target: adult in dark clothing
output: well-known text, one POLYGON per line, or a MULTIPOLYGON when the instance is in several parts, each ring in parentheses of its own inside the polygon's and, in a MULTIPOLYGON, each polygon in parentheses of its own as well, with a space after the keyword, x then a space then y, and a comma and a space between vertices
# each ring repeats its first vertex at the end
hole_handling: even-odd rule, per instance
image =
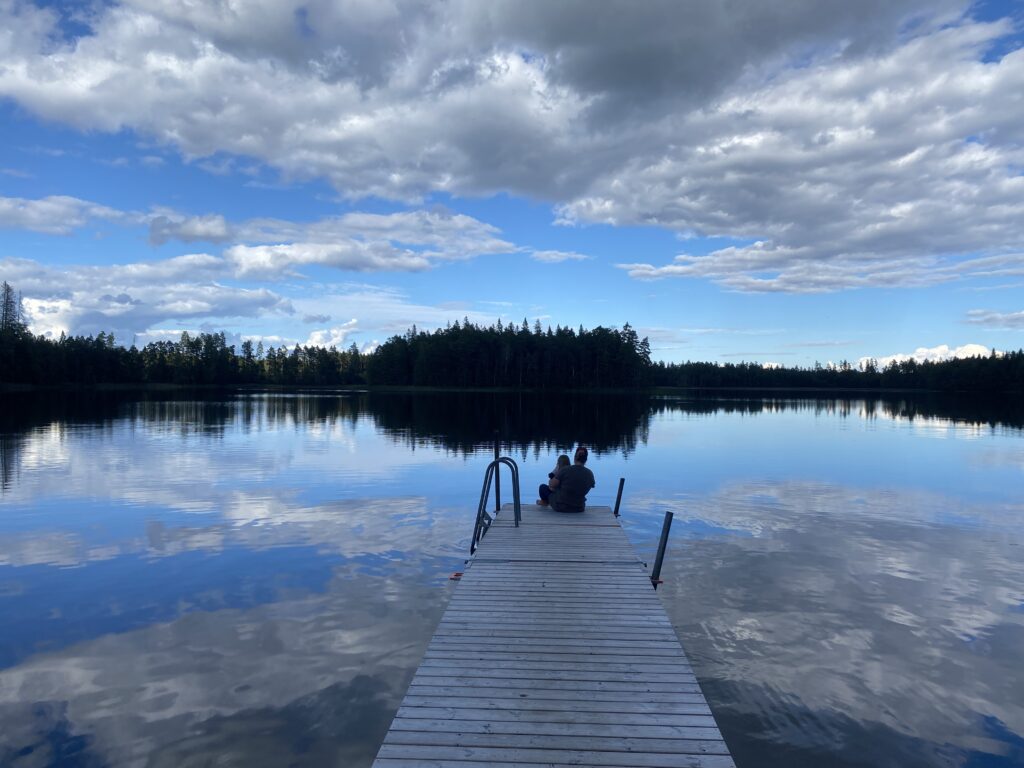
POLYGON ((596 484, 592 471, 585 466, 588 458, 588 450, 583 446, 579 446, 575 452, 573 465, 559 471, 549 483, 553 490, 549 498, 549 502, 553 510, 560 512, 581 512, 585 510, 586 495, 596 484))

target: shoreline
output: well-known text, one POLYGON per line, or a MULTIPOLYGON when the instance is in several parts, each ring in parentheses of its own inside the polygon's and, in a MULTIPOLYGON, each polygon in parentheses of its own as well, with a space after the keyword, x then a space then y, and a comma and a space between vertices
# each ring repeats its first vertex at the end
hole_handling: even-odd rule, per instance
POLYGON ((22 394, 51 392, 74 393, 227 391, 250 392, 333 392, 356 393, 360 392, 403 393, 425 393, 524 394, 646 395, 650 396, 691 394, 834 394, 843 396, 901 394, 951 396, 980 396, 1021 395, 1019 390, 950 390, 874 387, 676 387, 658 386, 634 388, 604 388, 552 389, 497 387, 447 387, 404 385, 334 384, 196 384, 152 383, 127 384, 115 383, 45 385, 0 383, 0 393, 22 394))

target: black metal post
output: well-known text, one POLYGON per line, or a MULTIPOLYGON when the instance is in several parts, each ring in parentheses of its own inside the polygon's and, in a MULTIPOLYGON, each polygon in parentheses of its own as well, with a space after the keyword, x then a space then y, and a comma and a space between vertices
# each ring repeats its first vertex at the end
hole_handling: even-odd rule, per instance
POLYGON ((620 477, 619 481, 615 504, 613 512, 614 516, 618 517, 625 479, 620 477))
MULTIPOLYGON (((495 490, 495 512, 499 512, 501 507, 500 496, 500 466, 496 466, 495 469, 494 486, 495 490)), ((494 454, 494 458, 496 462, 500 457, 500 447, 499 432, 495 429, 494 454)))
POLYGON ((671 511, 666 511, 657 552, 654 568, 650 577, 653 586, 655 590, 660 582, 661 584, 660 575, 663 561, 670 529, 672 524, 673 514, 671 511))

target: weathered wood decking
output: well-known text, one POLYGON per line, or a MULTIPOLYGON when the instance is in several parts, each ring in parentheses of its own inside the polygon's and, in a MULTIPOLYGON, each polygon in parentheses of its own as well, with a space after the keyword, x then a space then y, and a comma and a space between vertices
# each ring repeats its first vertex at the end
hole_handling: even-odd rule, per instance
POLYGON ((734 765, 682 648, 646 572, 609 507, 590 507, 581 515, 560 514, 534 505, 524 505, 522 526, 514 528, 509 504, 491 527, 461 579, 378 754, 374 768, 440 767, 465 768, 539 768, 543 766, 657 767, 698 766, 721 768, 734 765))

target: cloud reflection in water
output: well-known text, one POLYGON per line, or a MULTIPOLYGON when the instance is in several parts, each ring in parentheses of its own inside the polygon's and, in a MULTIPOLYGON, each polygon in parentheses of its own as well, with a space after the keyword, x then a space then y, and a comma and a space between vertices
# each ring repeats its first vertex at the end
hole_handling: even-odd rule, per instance
MULTIPOLYGON (((650 501, 653 508, 677 508, 682 526, 666 561, 663 598, 697 669, 739 765, 922 766, 926 765, 1024 765, 1024 550, 1024 506, 1014 502, 997 511, 982 505, 947 514, 951 502, 942 496, 908 492, 860 493, 853 489, 813 484, 764 485, 738 483, 703 498, 650 501), (712 526, 720 533, 712 538, 685 538, 690 521, 712 526)), ((653 517, 633 530, 649 548, 656 532, 653 517)))
POLYGON ((591 444, 601 503, 608 503, 617 475, 628 476, 625 523, 642 550, 653 550, 663 508, 678 511, 663 594, 742 766, 1022 765, 1024 609, 1024 508, 1010 484, 1021 476, 1021 420, 966 402, 951 408, 908 400, 749 398, 532 398, 521 396, 242 395, 133 400, 73 396, 0 412, 0 606, 8 629, 0 638, 0 764, 187 765, 219 760, 238 765, 368 765, 448 597, 447 574, 460 567, 493 425, 504 426, 528 481, 545 475, 552 451, 579 439, 591 444))

